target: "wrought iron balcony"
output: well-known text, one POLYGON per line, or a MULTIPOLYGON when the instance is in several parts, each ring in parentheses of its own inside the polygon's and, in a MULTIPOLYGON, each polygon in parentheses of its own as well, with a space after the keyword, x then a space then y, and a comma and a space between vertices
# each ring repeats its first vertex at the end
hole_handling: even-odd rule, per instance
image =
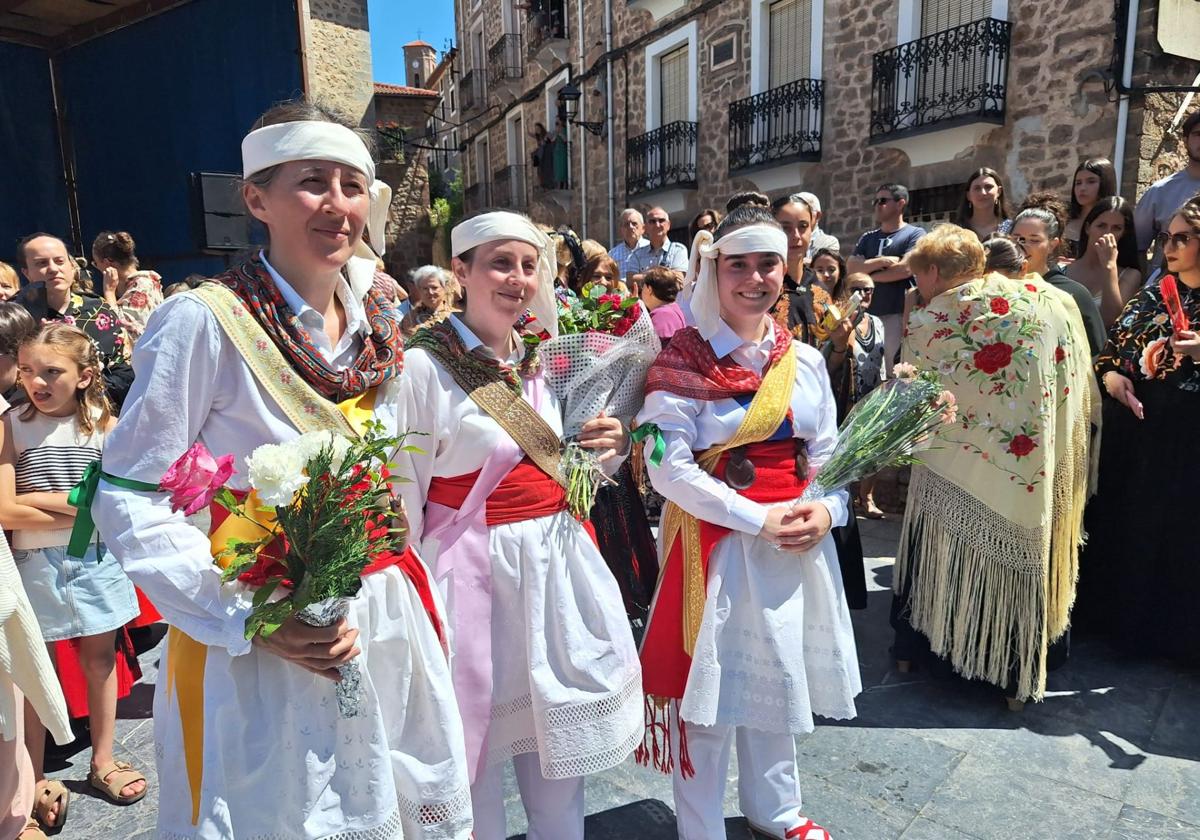
POLYGON ((521 47, 521 35, 513 33, 507 33, 500 36, 488 51, 488 79, 494 86, 510 79, 518 79, 524 76, 524 59, 521 47))
POLYGON ((493 191, 496 201, 502 206, 514 210, 525 211, 528 207, 528 198, 526 174, 527 166, 522 164, 507 166, 495 172, 493 180, 493 191))
POLYGON ((476 68, 468 71, 462 75, 459 81, 459 99, 461 111, 464 115, 471 114, 486 107, 486 98, 484 70, 476 68))
POLYGON ((873 60, 871 135, 873 141, 976 122, 1004 124, 1011 35, 1011 22, 986 18, 919 39, 876 54, 873 60))
POLYGON ((568 38, 566 8, 564 0, 530 0, 529 13, 525 36, 528 53, 531 58, 537 55, 543 46, 549 42, 568 38))
POLYGON ((491 207, 491 182, 477 182, 464 187, 464 211, 469 214, 491 207))
POLYGON ((811 79, 801 79, 732 103, 729 107, 729 171, 798 161, 820 161, 823 120, 823 81, 811 79))
POLYGON ((677 121, 641 135, 628 139, 626 164, 627 194, 633 195, 672 186, 691 188, 696 187, 698 122, 677 121))

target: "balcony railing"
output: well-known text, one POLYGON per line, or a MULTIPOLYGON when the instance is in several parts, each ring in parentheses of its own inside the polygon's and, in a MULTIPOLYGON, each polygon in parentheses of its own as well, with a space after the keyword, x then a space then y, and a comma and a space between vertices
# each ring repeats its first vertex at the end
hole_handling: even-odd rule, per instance
POLYGON ((633 195, 671 186, 692 187, 696 186, 698 122, 677 121, 628 140, 626 165, 627 193, 633 195))
POLYGON ((469 114, 481 109, 486 106, 486 98, 484 73, 483 69, 472 69, 463 74, 459 82, 459 95, 462 114, 469 114))
POLYGON ((473 213, 491 207, 491 184, 487 182, 476 182, 464 188, 464 209, 466 213, 473 213))
POLYGON ((497 202, 503 207, 523 211, 528 208, 526 169, 526 165, 519 164, 506 166, 494 173, 493 184, 493 193, 497 202))
POLYGON ((1002 20, 986 18, 925 37, 876 54, 873 61, 871 140, 916 133, 973 122, 1004 123, 1011 31, 1011 23, 1002 20))
POLYGON ((801 79, 729 104, 729 171, 796 161, 819 161, 821 154, 823 115, 823 81, 811 79, 801 79))
POLYGON ((536 56, 544 44, 549 41, 568 38, 566 8, 564 0, 531 0, 525 39, 528 52, 531 57, 536 56))
POLYGON ((500 36, 488 51, 488 76, 491 84, 497 84, 510 79, 518 79, 524 76, 524 59, 521 47, 521 35, 513 33, 507 33, 500 36))

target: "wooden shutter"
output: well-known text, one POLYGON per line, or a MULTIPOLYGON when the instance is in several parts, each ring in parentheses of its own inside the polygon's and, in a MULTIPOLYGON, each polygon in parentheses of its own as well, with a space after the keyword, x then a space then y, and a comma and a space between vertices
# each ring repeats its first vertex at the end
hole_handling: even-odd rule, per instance
POLYGON ((991 16, 991 0, 923 0, 921 12, 921 37, 926 36, 991 16))
POLYGON ((688 98, 688 47, 685 45, 664 55, 659 59, 660 65, 660 126, 675 122, 688 120, 689 103, 688 98))
POLYGON ((775 88, 810 76, 812 0, 778 0, 769 6, 769 88, 775 88))

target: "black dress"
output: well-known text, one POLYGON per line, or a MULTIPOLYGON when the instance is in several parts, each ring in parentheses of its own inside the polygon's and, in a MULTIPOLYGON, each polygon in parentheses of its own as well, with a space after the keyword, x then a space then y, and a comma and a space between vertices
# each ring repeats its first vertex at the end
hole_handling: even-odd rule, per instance
MULTIPOLYGON (((1128 304, 1113 326, 1096 366, 1100 375, 1113 370, 1133 380, 1136 397, 1144 404, 1144 420, 1138 420, 1128 408, 1105 396, 1098 492, 1084 516, 1088 540, 1080 561, 1080 579, 1073 622, 1081 632, 1102 634, 1142 657, 1160 655, 1192 664, 1200 664, 1200 612, 1196 602, 1197 568, 1195 487, 1200 471, 1200 369, 1190 357, 1175 357, 1166 342, 1172 332, 1158 286, 1143 288, 1128 304)), ((1182 285, 1178 286, 1183 307, 1194 329, 1200 324, 1200 291, 1182 285)))

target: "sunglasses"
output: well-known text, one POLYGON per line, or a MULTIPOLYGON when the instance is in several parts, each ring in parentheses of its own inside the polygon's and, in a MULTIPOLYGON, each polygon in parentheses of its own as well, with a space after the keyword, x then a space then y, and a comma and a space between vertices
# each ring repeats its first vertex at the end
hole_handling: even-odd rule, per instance
POLYGON ((879 197, 874 200, 874 204, 877 206, 884 206, 896 200, 892 198, 883 197, 879 197))
POLYGON ((874 291, 875 291, 874 287, 856 287, 849 290, 852 292, 858 292, 864 297, 873 295, 874 291))
POLYGON ((1178 233, 1172 234, 1165 232, 1161 232, 1155 237, 1155 241, 1160 248, 1164 249, 1169 246, 1177 248, 1185 248, 1192 242, 1200 238, 1194 234, 1188 233, 1178 233))

